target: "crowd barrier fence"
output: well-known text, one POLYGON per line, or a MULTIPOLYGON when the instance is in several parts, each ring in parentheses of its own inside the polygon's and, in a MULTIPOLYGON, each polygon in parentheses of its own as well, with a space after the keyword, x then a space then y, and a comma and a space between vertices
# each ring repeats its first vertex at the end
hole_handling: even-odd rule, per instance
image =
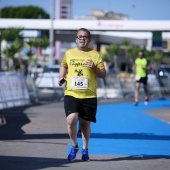
POLYGON ((0 109, 11 108, 11 107, 22 106, 30 104, 30 96, 28 91, 26 82, 25 77, 23 73, 13 72, 1 72, 0 75, 0 109))

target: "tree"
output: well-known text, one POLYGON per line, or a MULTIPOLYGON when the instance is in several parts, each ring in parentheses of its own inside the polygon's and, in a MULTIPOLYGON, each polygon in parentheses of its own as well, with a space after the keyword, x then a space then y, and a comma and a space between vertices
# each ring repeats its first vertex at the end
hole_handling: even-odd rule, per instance
POLYGON ((10 27, 6 29, 1 31, 1 38, 2 40, 6 40, 10 42, 10 41, 14 41, 16 39, 22 38, 23 35, 19 33, 23 30, 22 26, 21 28, 10 27))
POLYGON ((129 68, 130 59, 129 55, 130 57, 129 53, 130 51, 129 50, 131 47, 132 46, 130 41, 128 39, 124 39, 122 42, 121 46, 124 48, 125 52, 125 60, 126 58, 125 65, 125 71, 128 72, 128 68, 129 70, 128 66, 129 68))
POLYGON ((122 46, 124 47, 125 51, 125 57, 128 58, 129 57, 128 54, 128 48, 130 48, 131 44, 129 40, 128 39, 124 39, 122 42, 122 46))
POLYGON ((32 51, 34 50, 31 49, 35 48, 36 50, 39 49, 41 54, 41 49, 46 49, 50 44, 49 40, 46 36, 44 37, 40 37, 28 38, 30 39, 26 42, 26 46, 30 49, 29 50, 27 53, 28 58, 29 56, 30 63, 31 65, 32 61, 36 69, 37 65, 38 57, 36 53, 32 51), (32 57, 35 55, 35 58, 32 57))
POLYGON ((131 45, 130 45, 127 50, 128 56, 128 58, 132 61, 130 62, 134 62, 135 58, 138 56, 138 52, 142 50, 139 46, 131 45))
POLYGON ((128 67, 132 67, 131 64, 132 66, 132 62, 133 64, 135 59, 138 55, 138 53, 141 49, 142 51, 142 48, 136 45, 132 45, 130 41, 128 39, 124 39, 122 42, 122 46, 124 47, 125 51, 125 55, 127 59, 126 71, 130 70, 129 69, 131 70, 132 69, 128 67))
POLYGON ((120 46, 116 44, 113 44, 109 45, 109 46, 106 50, 109 55, 113 57, 113 61, 115 66, 116 71, 119 72, 119 66, 118 65, 117 58, 119 54, 120 50, 120 46))
MULTIPOLYGON (((22 34, 19 33, 24 29, 20 28, 14 28, 12 27, 1 31, 1 40, 5 40, 6 41, 8 45, 6 47, 2 52, 5 56, 5 59, 6 67, 8 71, 14 71, 16 67, 15 66, 17 65, 15 65, 17 61, 15 58, 15 54, 20 51, 21 47, 22 49, 23 43, 22 34)), ((18 58, 20 64, 20 68, 22 68, 22 64, 20 59, 18 58)))
POLYGON ((102 54, 102 58, 104 62, 110 62, 111 61, 110 56, 108 53, 104 53, 106 54, 102 54))
POLYGON ((8 6, 10 7, 5 7, 1 9, 1 18, 16 18, 33 19, 49 19, 49 14, 44 11, 43 9, 36 6, 24 6, 16 7, 12 7, 8 6))
POLYGON ((157 51, 152 51, 151 55, 152 53, 152 56, 150 60, 151 64, 152 62, 153 67, 157 67, 162 63, 163 59, 163 53, 159 51, 155 50, 157 51))

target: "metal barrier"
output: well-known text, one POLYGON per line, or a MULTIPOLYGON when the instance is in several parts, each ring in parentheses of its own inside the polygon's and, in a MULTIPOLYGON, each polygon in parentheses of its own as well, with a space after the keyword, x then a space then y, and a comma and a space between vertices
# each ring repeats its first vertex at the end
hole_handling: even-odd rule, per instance
POLYGON ((26 79, 27 85, 27 86, 29 93, 31 101, 33 101, 37 103, 38 101, 39 103, 39 99, 38 90, 35 84, 35 80, 34 76, 35 76, 33 72, 32 74, 28 74, 26 79))
POLYGON ((8 108, 17 106, 21 106, 26 105, 30 103, 30 100, 28 91, 26 83, 24 74, 23 73, 9 72, 4 72, 0 73, 0 109, 8 108))
POLYGON ((121 86, 124 99, 125 98, 130 98, 134 97, 135 85, 134 76, 133 74, 121 73, 120 75, 121 79, 120 77, 121 82, 121 86))
POLYGON ((149 95, 152 97, 160 97, 158 98, 163 97, 161 87, 159 82, 156 76, 157 75, 151 74, 149 74, 148 77, 148 87, 149 95))
POLYGON ((111 98, 122 98, 123 96, 121 85, 120 78, 117 74, 107 74, 106 78, 104 79, 98 78, 97 96, 99 98, 106 98, 104 99, 111 98))
POLYGON ((170 94, 170 78, 167 74, 167 76, 160 77, 159 76, 158 81, 160 85, 161 92, 163 97, 169 96, 170 94))
MULTIPOLYGON (((98 83, 97 90, 97 97, 100 98, 107 99, 120 98, 118 99, 125 98, 134 98, 135 86, 135 82, 134 75, 125 73, 117 74, 109 73, 111 74, 107 74, 105 79, 97 78, 97 85, 98 83)), ((55 86, 55 84, 50 90, 48 89, 42 89, 38 88, 35 84, 34 77, 33 75, 29 77, 29 91, 32 97, 37 102, 43 99, 48 100, 54 99, 61 100, 64 94, 64 90, 65 88, 63 85, 63 89, 58 90, 55 86)), ((154 98, 157 97, 164 97, 165 95, 170 93, 170 79, 169 77, 159 80, 158 79, 154 74, 149 74, 148 77, 148 87, 149 95, 154 98)), ((144 91, 142 86, 141 84, 140 93, 140 97, 144 97, 145 96, 144 91)), ((52 82, 54 82, 54 80, 52 77, 52 82)))
MULTIPOLYGON (((122 73, 118 75, 116 74, 107 74, 105 79, 98 79, 98 83, 97 94, 98 98, 102 98, 106 99, 111 98, 134 98, 135 86, 135 82, 134 75, 132 74, 122 73)), ((154 98, 157 97, 159 98, 164 96, 163 93, 163 92, 167 94, 167 90, 169 94, 170 92, 170 79, 167 78, 165 83, 165 79, 164 81, 164 86, 163 88, 160 84, 160 82, 154 74, 150 74, 149 76, 148 74, 148 87, 149 95, 154 98)), ((140 97, 144 97, 145 96, 143 88, 143 86, 141 83, 140 93, 140 97)))
POLYGON ((33 73, 27 75, 27 84, 30 96, 32 102, 37 102, 35 103, 42 101, 42 100, 45 101, 58 100, 62 100, 64 94, 64 90, 65 88, 63 84, 63 87, 59 88, 56 87, 56 83, 54 77, 52 76, 51 75, 50 79, 52 83, 52 87, 50 88, 43 87, 39 88, 35 82, 36 78, 35 79, 35 74, 33 73))

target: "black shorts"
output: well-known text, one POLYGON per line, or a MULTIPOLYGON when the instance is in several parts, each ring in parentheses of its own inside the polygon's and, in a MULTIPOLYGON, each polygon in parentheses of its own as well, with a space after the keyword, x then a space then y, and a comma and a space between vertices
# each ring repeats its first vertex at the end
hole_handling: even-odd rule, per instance
POLYGON ((147 77, 141 77, 140 79, 135 82, 144 83, 142 84, 147 85, 147 77))
POLYGON ((96 120, 97 104, 97 98, 93 98, 81 99, 66 95, 65 97, 64 95, 64 107, 66 115, 66 118, 69 114, 74 113, 78 113, 80 118, 81 118, 88 121, 95 122, 96 124, 96 120))

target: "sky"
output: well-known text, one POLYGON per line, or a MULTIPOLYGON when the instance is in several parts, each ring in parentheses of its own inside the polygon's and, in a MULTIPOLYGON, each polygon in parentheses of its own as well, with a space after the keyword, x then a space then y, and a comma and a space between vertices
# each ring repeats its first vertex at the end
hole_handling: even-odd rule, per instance
MULTIPOLYGON (((122 13, 126 15, 131 19, 138 20, 170 20, 170 14, 169 10, 170 6, 170 0, 72 0, 72 18, 74 18, 80 16, 84 16, 89 15, 90 11, 93 9, 97 9, 108 10, 117 13, 122 13)), ((2 8, 8 6, 25 6, 29 5, 38 6, 42 8, 47 12, 50 14, 50 9, 51 0, 0 0, 0 8, 2 8)))

